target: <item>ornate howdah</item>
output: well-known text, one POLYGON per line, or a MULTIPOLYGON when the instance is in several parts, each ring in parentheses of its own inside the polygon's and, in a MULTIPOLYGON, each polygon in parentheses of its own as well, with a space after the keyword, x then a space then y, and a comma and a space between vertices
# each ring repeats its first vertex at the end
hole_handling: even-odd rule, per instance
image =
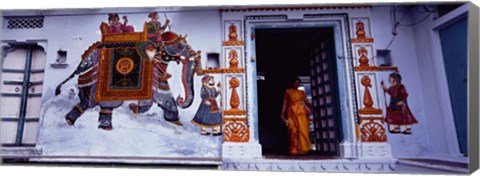
POLYGON ((99 74, 98 85, 96 91, 96 101, 123 100, 131 100, 152 99, 152 77, 153 67, 149 59, 144 57, 139 53, 138 44, 147 41, 144 32, 128 33, 118 33, 112 34, 107 32, 104 28, 106 24, 104 22, 101 26, 102 34, 102 43, 96 47, 100 50, 99 74))

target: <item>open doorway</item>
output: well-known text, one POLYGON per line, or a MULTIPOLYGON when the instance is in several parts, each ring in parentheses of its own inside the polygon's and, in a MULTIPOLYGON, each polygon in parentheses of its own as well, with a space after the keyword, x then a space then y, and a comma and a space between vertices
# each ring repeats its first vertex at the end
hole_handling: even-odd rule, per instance
POLYGON ((299 77, 301 81, 300 89, 304 90, 315 110, 309 118, 310 139, 312 143, 312 151, 308 153, 307 157, 318 156, 334 157, 339 156, 339 143, 342 139, 339 93, 336 63, 336 58, 333 27, 323 27, 321 28, 264 28, 255 29, 255 45, 257 61, 258 122, 259 128, 259 137, 264 156, 287 156, 289 148, 289 137, 287 129, 281 119, 282 102, 285 89, 291 84, 289 80, 293 77, 299 77))

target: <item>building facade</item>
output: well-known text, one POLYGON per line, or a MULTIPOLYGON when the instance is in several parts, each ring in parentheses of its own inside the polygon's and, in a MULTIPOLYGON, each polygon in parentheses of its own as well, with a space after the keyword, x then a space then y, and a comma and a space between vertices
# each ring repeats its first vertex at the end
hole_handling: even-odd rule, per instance
POLYGON ((141 8, 76 10, 2 11, 2 137, 2 156, 5 161, 23 159, 33 162, 109 162, 217 165, 226 170, 266 170, 358 172, 394 172, 399 161, 406 158, 445 160, 465 163, 468 159, 466 144, 466 93, 466 55, 460 55, 468 42, 459 31, 466 30, 469 4, 442 5, 436 4, 407 5, 370 5, 255 7, 141 8), (281 121, 281 102, 290 77, 299 77, 301 86, 313 108, 308 123, 311 152, 303 156, 287 155, 289 130, 281 121), (167 18, 171 20, 158 46, 150 43, 150 12, 157 12, 162 26, 167 18), (117 33, 108 30, 110 13, 128 16, 120 21, 124 27, 130 26, 134 30, 117 33), (221 122, 214 122, 217 113, 221 115, 221 122), (105 130, 104 122, 110 123, 109 129, 105 130))

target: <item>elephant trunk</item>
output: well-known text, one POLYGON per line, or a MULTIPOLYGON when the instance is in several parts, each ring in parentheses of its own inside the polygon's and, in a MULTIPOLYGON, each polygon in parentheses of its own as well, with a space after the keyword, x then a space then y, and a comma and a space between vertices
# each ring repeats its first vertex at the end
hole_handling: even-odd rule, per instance
POLYGON ((184 87, 185 93, 185 98, 184 98, 179 95, 177 98, 177 103, 178 107, 185 109, 189 107, 193 103, 194 95, 193 82, 193 78, 195 73, 196 63, 193 56, 188 58, 184 59, 181 60, 183 66, 182 71, 182 82, 184 87))

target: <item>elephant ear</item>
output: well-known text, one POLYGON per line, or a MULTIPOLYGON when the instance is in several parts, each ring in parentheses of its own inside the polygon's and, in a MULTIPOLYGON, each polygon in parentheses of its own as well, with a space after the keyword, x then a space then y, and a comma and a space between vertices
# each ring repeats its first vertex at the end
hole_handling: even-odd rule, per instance
POLYGON ((153 58, 155 55, 157 51, 158 50, 154 48, 153 51, 149 46, 153 43, 149 42, 138 42, 136 45, 136 49, 138 54, 144 59, 146 59, 150 61, 154 59, 153 58))

